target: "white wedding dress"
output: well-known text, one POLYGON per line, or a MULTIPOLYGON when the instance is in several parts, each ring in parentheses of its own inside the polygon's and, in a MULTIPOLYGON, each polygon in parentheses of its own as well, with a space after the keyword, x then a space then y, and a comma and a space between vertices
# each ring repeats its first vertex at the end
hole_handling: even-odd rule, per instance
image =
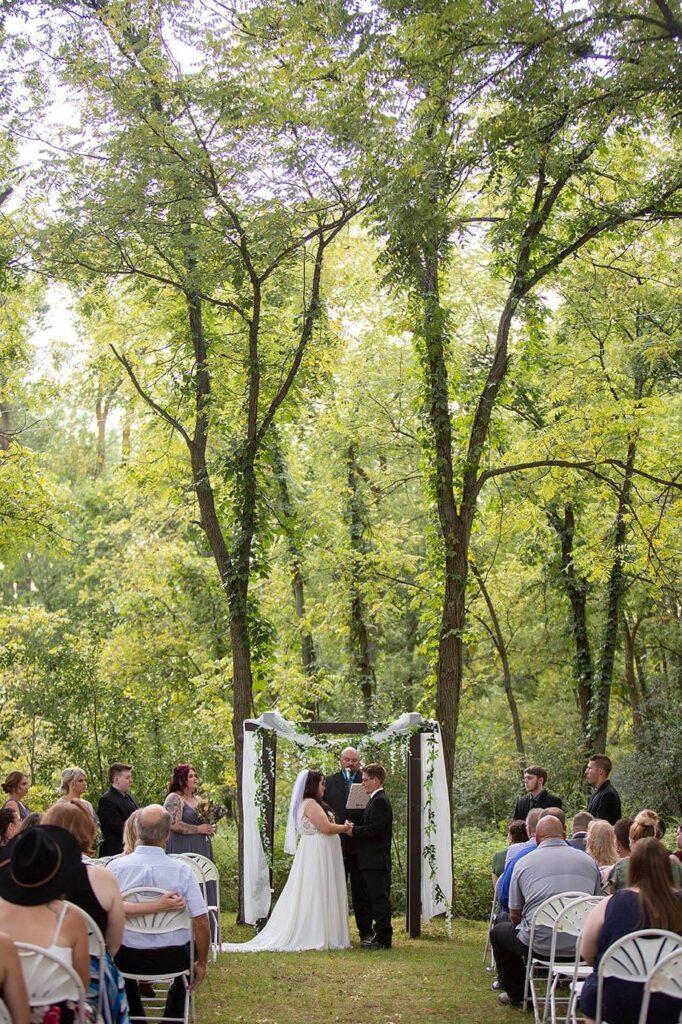
POLYGON ((350 947, 346 882, 339 835, 321 833, 303 813, 299 824, 300 837, 288 879, 265 927, 252 939, 244 943, 222 943, 222 950, 229 952, 292 952, 308 950, 324 950, 345 949, 350 947))

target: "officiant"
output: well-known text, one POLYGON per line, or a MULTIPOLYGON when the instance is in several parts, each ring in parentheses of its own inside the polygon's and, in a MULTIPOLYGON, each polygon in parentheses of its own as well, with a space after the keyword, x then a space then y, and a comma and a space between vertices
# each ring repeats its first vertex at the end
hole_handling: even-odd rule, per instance
MULTIPOLYGON (((342 824, 347 820, 360 825, 364 813, 363 809, 351 810, 346 807, 351 785, 361 783, 360 756, 355 748, 347 747, 340 754, 340 770, 326 777, 325 801, 333 811, 338 824, 342 824)), ((373 939, 372 920, 369 900, 363 878, 358 867, 356 847, 352 837, 343 835, 341 839, 346 877, 350 877, 352 905, 356 924, 361 942, 368 943, 373 939)))

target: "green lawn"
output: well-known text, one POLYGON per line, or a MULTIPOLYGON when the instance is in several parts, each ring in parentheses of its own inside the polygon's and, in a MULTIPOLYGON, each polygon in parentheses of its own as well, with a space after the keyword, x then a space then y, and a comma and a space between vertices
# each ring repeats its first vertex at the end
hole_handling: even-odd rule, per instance
MULTIPOLYGON (((284 954, 221 954, 197 995, 198 1024, 400 1024, 484 1024, 521 1019, 517 1011, 497 1007, 496 994, 489 989, 492 977, 485 969, 482 960, 486 924, 478 922, 455 920, 451 939, 439 921, 425 929, 420 940, 409 940, 404 933, 404 919, 395 920, 394 948, 390 951, 367 952, 355 947, 348 952, 284 954)), ((252 935, 252 929, 238 928, 226 918, 223 938, 227 941, 244 941, 252 935)))

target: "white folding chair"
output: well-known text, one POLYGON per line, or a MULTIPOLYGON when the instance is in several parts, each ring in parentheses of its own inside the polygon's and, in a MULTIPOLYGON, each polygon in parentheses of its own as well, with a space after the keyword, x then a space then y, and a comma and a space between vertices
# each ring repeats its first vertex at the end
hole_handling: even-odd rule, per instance
POLYGON ((97 961, 98 975, 98 984, 97 999, 95 1007, 98 1019, 103 1018, 104 983, 106 948, 105 940, 98 925, 88 913, 75 904, 65 901, 84 918, 88 934, 89 956, 97 961))
POLYGON ((9 1010, 4 1002, 0 997, 0 1024, 13 1024, 9 1010))
POLYGON ((549 1009, 552 1023, 557 1024, 557 1004, 561 1001, 567 1004, 566 1020, 571 1006, 573 987, 569 996, 560 1000, 557 994, 558 985, 572 978, 572 986, 576 985, 579 979, 587 977, 592 968, 580 959, 578 940, 591 909, 607 897, 603 896, 582 896, 571 901, 557 915, 553 925, 548 971, 548 983, 546 987, 544 1008, 542 1020, 545 1023, 549 1009), (575 939, 575 956, 573 962, 556 961, 556 946, 560 935, 567 935, 575 939))
POLYGON ((185 853, 175 853, 167 855, 173 858, 181 860, 189 866, 192 871, 195 878, 201 889, 204 899, 206 899, 206 885, 203 871, 200 865, 193 859, 193 855, 185 853))
POLYGON ((499 902, 498 891, 499 877, 495 883, 492 903, 489 917, 487 934, 483 954, 483 963, 485 964, 490 953, 490 963, 486 968, 490 973, 496 970, 494 957, 492 951, 490 937, 490 933, 493 926, 495 917, 499 910, 499 902))
POLYGON ((544 901, 535 911, 532 918, 529 939, 529 949, 526 965, 526 971, 524 987, 523 1010, 527 1010, 529 993, 532 1000, 535 1021, 540 1024, 542 1018, 540 1014, 540 996, 537 988, 537 984, 541 976, 547 977, 547 987, 551 984, 547 973, 552 965, 549 960, 533 953, 535 943, 536 933, 538 928, 552 929, 559 913, 573 900, 585 898, 586 893, 573 891, 555 895, 544 901))
MULTIPOLYGON (((145 1005, 156 1010, 155 1015, 147 1013, 145 1017, 135 1017, 131 1015, 130 1019, 151 1022, 160 1022, 166 1020, 176 1020, 188 1024, 194 1020, 194 1004, 193 993, 190 989, 194 959, 194 944, 192 924, 187 908, 180 910, 169 910, 150 912, 126 918, 125 927, 127 931, 150 934, 157 936, 167 934, 182 928, 188 930, 190 938, 189 966, 183 970, 166 972, 162 974, 138 974, 122 971, 123 977, 138 982, 149 982, 167 987, 179 976, 183 979, 185 994, 183 1013, 183 1018, 167 1018, 164 1013, 164 998, 158 995, 153 999, 143 998, 145 1005)), ((161 888, 143 886, 130 889, 121 894, 124 901, 140 903, 154 901, 167 892, 161 888)))
POLYGON ((176 855, 182 857, 193 866, 193 871, 196 867, 200 869, 203 881, 202 891, 206 900, 209 914, 209 921, 211 925, 211 949, 212 959, 215 960, 221 944, 220 891, 220 877, 215 863, 203 854, 188 852, 188 853, 176 855), (215 902, 208 900, 208 883, 215 883, 215 902))
POLYGON ((23 942, 15 942, 25 981, 30 1006, 37 1009, 67 1000, 77 1005, 77 1020, 82 1024, 87 1023, 86 997, 83 985, 79 976, 73 968, 43 947, 23 942))
POLYGON ((639 1019, 639 1024, 647 1024, 647 1018, 651 995, 655 993, 666 994, 680 1001, 680 1019, 682 1019, 682 946, 677 950, 672 952, 658 961, 650 973, 645 983, 639 1019))
POLYGON ((603 997, 603 987, 605 979, 612 978, 622 981, 638 982, 644 985, 657 963, 672 953, 682 950, 682 937, 670 931, 653 929, 644 929, 629 934, 613 943, 605 952, 600 962, 597 983, 596 1024, 607 1024, 602 1015, 603 997))

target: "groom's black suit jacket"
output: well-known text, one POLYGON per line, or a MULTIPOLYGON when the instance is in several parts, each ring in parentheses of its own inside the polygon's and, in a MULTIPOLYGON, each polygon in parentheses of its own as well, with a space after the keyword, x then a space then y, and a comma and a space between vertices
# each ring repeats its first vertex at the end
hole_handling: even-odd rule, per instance
POLYGON ((123 852, 123 832, 125 821, 138 808, 138 804, 133 797, 111 786, 99 799, 97 812, 101 827, 103 840, 99 852, 100 856, 113 856, 123 852))
POLYGON ((391 804, 384 790, 375 792, 364 811, 361 824, 353 828, 353 838, 356 845, 358 864, 361 871, 379 870, 391 873, 391 846, 393 817, 391 804))

